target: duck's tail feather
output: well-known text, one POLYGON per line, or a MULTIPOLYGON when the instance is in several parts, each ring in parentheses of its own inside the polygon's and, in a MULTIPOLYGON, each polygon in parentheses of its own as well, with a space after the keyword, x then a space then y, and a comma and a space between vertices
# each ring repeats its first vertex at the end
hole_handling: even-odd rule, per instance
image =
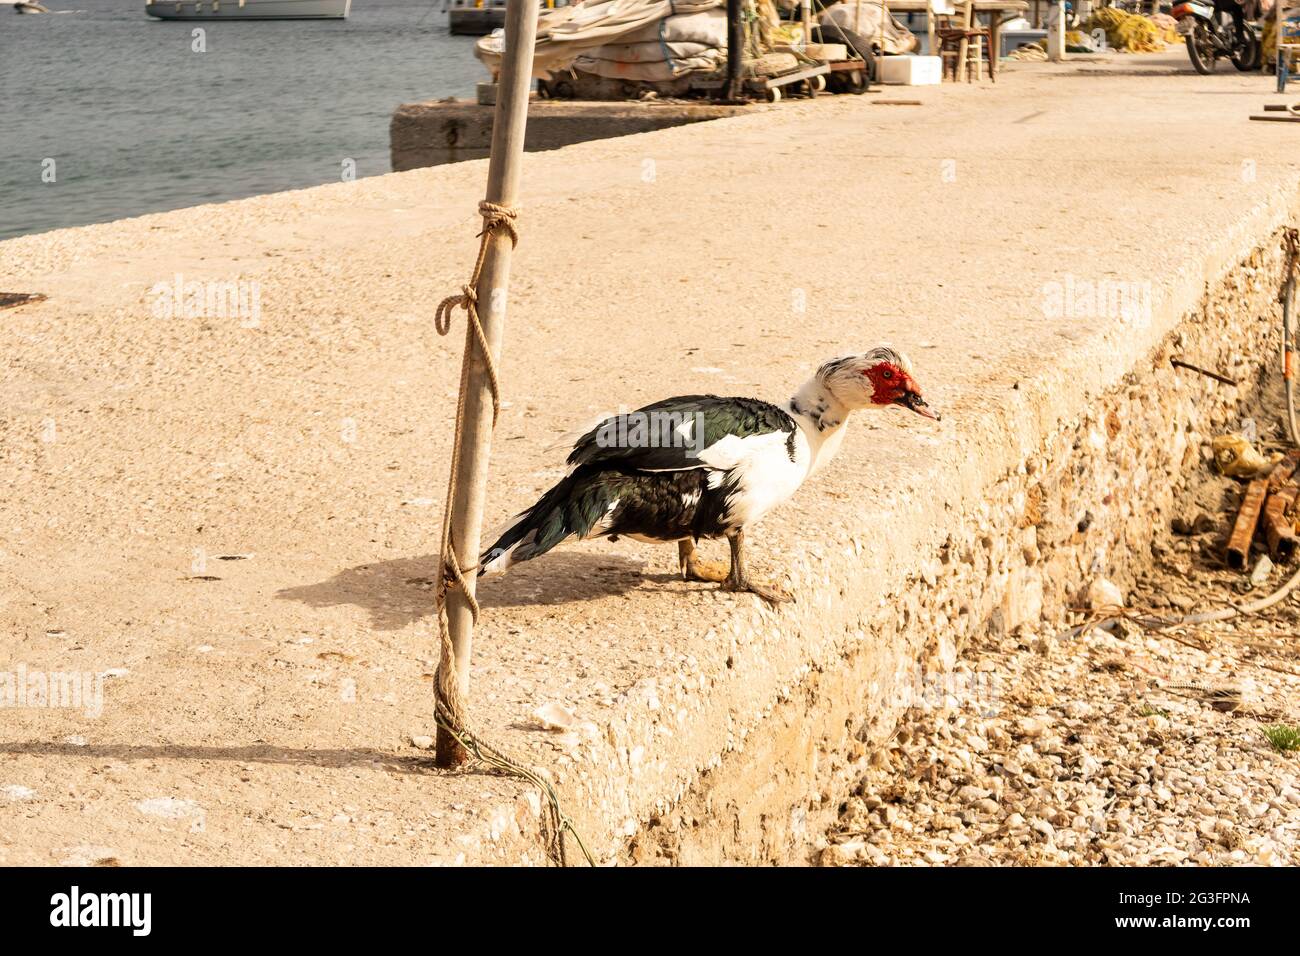
POLYGON ((520 514, 492 545, 482 552, 479 562, 479 575, 503 573, 513 565, 536 557, 547 552, 569 537, 581 539, 601 534, 614 507, 618 504, 617 490, 606 474, 580 469, 562 480, 545 494, 531 507, 520 514))

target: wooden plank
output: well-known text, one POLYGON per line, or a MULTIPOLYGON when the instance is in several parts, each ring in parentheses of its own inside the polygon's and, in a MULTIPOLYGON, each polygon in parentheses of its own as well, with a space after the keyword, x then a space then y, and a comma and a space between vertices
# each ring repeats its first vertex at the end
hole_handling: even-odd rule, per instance
POLYGON ((820 75, 824 75, 830 72, 829 66, 824 63, 804 69, 774 77, 767 77, 757 81, 759 88, 765 90, 787 85, 820 75))

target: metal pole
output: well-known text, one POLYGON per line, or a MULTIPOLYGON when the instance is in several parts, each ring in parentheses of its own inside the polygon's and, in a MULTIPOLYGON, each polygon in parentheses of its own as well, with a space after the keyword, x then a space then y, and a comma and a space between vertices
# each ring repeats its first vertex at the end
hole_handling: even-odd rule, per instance
MULTIPOLYGON (((525 133, 539 5, 535 0, 508 0, 505 34, 505 52, 501 65, 485 200, 510 207, 516 202, 525 133)), ((465 394, 464 420, 451 524, 457 559, 463 569, 477 565, 493 424, 493 403, 488 373, 470 333, 465 344, 471 358, 460 386, 465 394)), ((511 237, 502 230, 492 231, 476 290, 478 312, 492 358, 499 359, 503 334, 512 249, 511 237)), ((446 603, 450 635, 456 659, 456 677, 462 697, 468 698, 472 643, 472 612, 464 594, 454 587, 447 590, 446 603)), ((455 738, 439 727, 435 758, 438 767, 455 767, 468 757, 455 738)), ((465 576, 472 593, 476 576, 472 571, 465 576)))
POLYGON ((741 0, 727 0, 726 12, 728 24, 727 80, 724 90, 724 99, 735 102, 740 99, 742 92, 742 81, 744 50, 744 35, 741 0))

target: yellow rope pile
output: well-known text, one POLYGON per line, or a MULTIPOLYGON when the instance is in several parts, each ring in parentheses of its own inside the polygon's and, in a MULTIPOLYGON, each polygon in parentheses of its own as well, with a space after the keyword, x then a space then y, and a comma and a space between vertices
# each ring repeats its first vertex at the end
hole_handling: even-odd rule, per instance
MULTIPOLYGON (((1163 30, 1147 17, 1128 13, 1113 7, 1105 7, 1095 11, 1082 26, 1083 33, 1091 34, 1096 29, 1105 30, 1107 45, 1118 50, 1137 53, 1158 52, 1165 49, 1165 41, 1171 39, 1167 30, 1163 30)), ((1177 42, 1176 33, 1170 42, 1177 42)))

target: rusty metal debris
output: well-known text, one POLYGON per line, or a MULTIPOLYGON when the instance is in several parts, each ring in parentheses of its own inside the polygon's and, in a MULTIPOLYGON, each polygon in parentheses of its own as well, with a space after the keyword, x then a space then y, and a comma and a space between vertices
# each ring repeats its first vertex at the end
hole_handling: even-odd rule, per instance
POLYGON ((1254 479, 1248 484, 1228 542, 1225 558, 1228 566, 1236 570, 1246 570, 1251 545, 1268 489, 1268 479, 1254 479))
POLYGON ((1177 357, 1172 357, 1170 360, 1171 365, 1177 368, 1184 368, 1198 373, 1230 386, 1237 386, 1239 382, 1227 376, 1217 373, 1187 362, 1177 357))
POLYGON ((1297 537, 1294 519, 1288 516, 1293 510, 1300 495, 1300 486, 1292 479, 1300 465, 1300 449, 1291 449, 1268 475, 1269 493, 1265 502, 1262 521, 1271 557, 1287 563, 1295 555, 1299 541, 1297 537))
POLYGON ((1289 516, 1300 497, 1300 486, 1293 479, 1300 466, 1300 449, 1292 449, 1272 468, 1268 476, 1251 480, 1246 489, 1228 541, 1225 557, 1228 566, 1237 570, 1246 570, 1248 563, 1251 544, 1257 527, 1262 526, 1270 555, 1279 562, 1288 562, 1295 556, 1300 540, 1296 532, 1295 519, 1289 516))
POLYGON ((0 292, 0 309, 4 309, 11 308, 26 304, 31 304, 43 301, 48 297, 44 294, 38 293, 12 293, 0 292))
POLYGON ((1289 483, 1268 495, 1263 512, 1263 524, 1270 555, 1282 562, 1290 561, 1296 550, 1297 539, 1293 521, 1286 516, 1294 505, 1300 489, 1295 483, 1289 483))

